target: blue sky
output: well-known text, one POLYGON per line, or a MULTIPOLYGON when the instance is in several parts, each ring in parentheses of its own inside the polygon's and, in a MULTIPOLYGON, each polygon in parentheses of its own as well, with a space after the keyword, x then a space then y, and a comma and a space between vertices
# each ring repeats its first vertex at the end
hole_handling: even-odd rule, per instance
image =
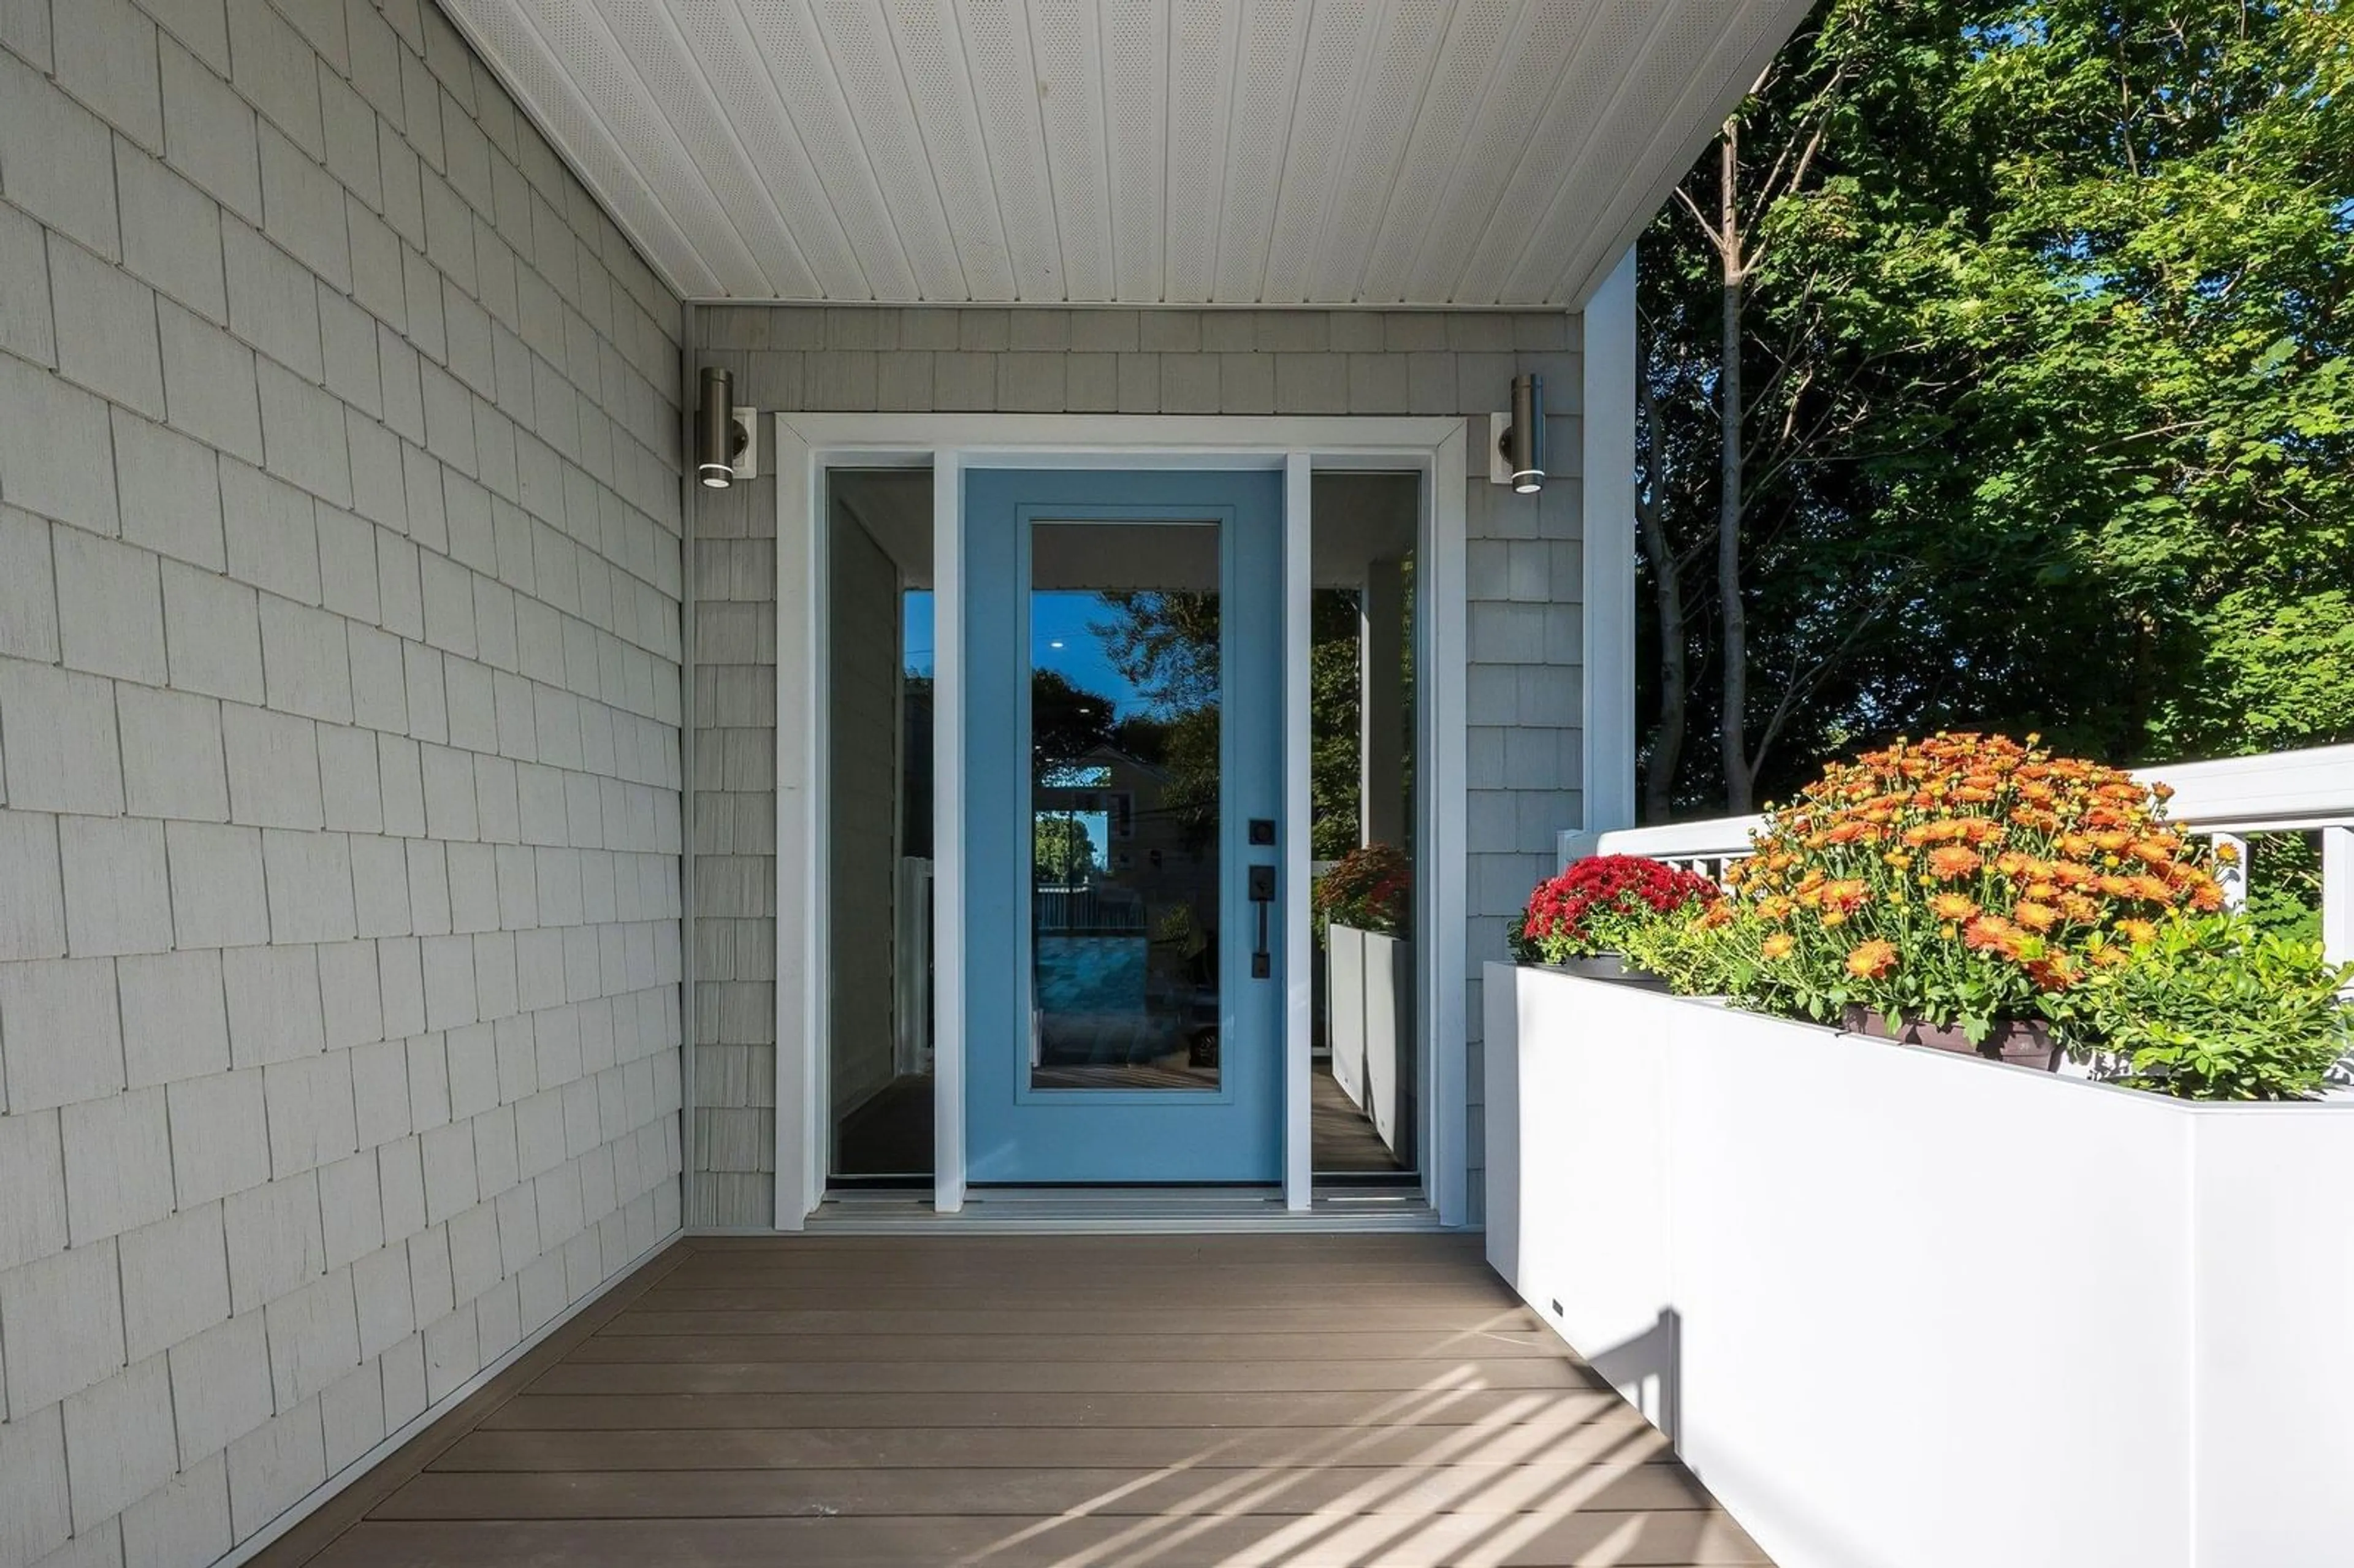
MULTIPOLYGON (((1151 705, 1113 665, 1090 625, 1106 614, 1099 596, 1090 591, 1033 593, 1031 603, 1033 667, 1052 668, 1080 687, 1112 697, 1118 717, 1124 717, 1149 711, 1151 705)), ((934 596, 928 591, 911 591, 905 596, 907 668, 928 677, 935 672, 934 596)))

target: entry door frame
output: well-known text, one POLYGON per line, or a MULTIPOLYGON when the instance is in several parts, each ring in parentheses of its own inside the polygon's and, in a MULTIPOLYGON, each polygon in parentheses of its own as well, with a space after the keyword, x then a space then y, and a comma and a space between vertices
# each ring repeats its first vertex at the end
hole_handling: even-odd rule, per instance
POLYGON ((828 1157, 829 888, 823 844, 828 810, 827 471, 838 467, 927 467, 933 472, 934 684, 934 927, 935 1208, 955 1213, 965 1202, 964 857, 963 472, 971 467, 1280 470, 1284 481, 1283 794, 1286 820, 1278 879, 1285 964, 1282 1043, 1285 1206, 1304 1213, 1312 1202, 1310 1111, 1312 1011, 1308 721, 1311 480, 1317 470, 1383 470, 1419 474, 1428 662, 1421 692, 1424 778, 1417 837, 1429 874, 1417 880, 1416 1006, 1423 1081, 1422 1183, 1442 1224, 1466 1224, 1469 1170, 1467 1032, 1466 641, 1467 424, 1463 418, 790 413, 776 415, 779 651, 797 650, 803 673, 798 680, 782 656, 778 683, 776 1226, 797 1231, 825 1196, 828 1157))

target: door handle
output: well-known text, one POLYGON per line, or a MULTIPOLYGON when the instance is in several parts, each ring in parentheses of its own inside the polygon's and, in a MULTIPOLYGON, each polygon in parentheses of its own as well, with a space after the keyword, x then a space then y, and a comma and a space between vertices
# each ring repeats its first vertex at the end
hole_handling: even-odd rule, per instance
POLYGON ((1270 865, 1255 864, 1248 867, 1247 895, 1256 910, 1257 943, 1251 964, 1252 978, 1270 979, 1272 972, 1269 941, 1269 913, 1276 897, 1276 868, 1270 865))

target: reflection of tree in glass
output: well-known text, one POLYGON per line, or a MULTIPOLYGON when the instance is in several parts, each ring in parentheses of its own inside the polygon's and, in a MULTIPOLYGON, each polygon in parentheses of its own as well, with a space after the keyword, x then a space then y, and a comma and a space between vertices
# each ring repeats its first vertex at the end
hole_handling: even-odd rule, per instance
POLYGON ((1149 704, 1149 711, 1120 722, 1115 739, 1123 750, 1161 768, 1167 779, 1160 809, 1181 823, 1187 850, 1198 854, 1214 842, 1218 824, 1220 766, 1219 714, 1221 685, 1219 597, 1214 592, 1149 590, 1105 592, 1097 596, 1110 617, 1089 624, 1113 666, 1149 704))
POLYGON ((1076 886, 1084 881, 1087 873, 1100 869, 1093 844, 1083 823, 1075 817, 1040 813, 1034 821, 1034 870, 1038 885, 1076 886))
POLYGON ((1362 815, 1360 763, 1362 682, 1359 599, 1353 588, 1319 588, 1312 598, 1310 663, 1310 748, 1311 858, 1336 861, 1359 846, 1362 815))
POLYGON ((1055 670, 1042 668, 1034 670, 1032 679, 1032 728, 1034 772, 1040 780, 1089 755, 1112 741, 1115 705, 1109 696, 1080 687, 1055 670))
POLYGON ((1220 693, 1220 596, 1211 592, 1148 590, 1103 592, 1097 598, 1115 618, 1090 623, 1090 630, 1102 640, 1106 657, 1157 713, 1169 716, 1216 705, 1220 693))

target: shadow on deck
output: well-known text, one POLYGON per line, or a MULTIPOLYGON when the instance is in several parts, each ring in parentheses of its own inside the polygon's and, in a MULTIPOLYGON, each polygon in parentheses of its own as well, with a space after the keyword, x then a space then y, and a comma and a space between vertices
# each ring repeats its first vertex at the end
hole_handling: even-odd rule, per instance
POLYGON ((268 1567, 709 1565, 969 1564, 978 1568, 1504 1564, 1757 1565, 1766 1559, 1667 1451, 1664 1439, 1556 1341, 1484 1266, 1475 1238, 1449 1234, 691 1239, 672 1248, 256 1560, 268 1567))

